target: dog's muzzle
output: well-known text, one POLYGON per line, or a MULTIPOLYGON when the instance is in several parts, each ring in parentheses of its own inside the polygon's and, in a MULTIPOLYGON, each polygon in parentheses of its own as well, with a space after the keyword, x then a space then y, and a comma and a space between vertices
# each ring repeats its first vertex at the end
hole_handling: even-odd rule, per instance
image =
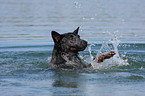
POLYGON ((87 41, 83 40, 82 40, 80 44, 74 47, 71 47, 70 50, 73 51, 81 51, 85 50, 85 49, 87 46, 87 41))

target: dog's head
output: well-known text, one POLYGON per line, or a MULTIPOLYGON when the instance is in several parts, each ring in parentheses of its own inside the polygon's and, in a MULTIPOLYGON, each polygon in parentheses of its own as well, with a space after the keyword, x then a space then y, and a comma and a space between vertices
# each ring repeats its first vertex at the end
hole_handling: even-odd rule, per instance
POLYGON ((53 39, 55 44, 56 48, 58 48, 63 51, 66 52, 71 51, 72 52, 76 52, 85 50, 85 49, 87 46, 87 41, 80 39, 80 36, 78 35, 79 27, 74 31, 69 33, 63 34, 59 34, 58 32, 54 31, 51 32, 52 36, 53 39))

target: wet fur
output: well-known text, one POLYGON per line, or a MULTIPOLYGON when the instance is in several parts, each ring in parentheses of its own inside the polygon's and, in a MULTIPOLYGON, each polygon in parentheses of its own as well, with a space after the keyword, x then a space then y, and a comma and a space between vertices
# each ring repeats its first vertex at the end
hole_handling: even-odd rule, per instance
POLYGON ((81 60, 78 56, 78 52, 81 51, 85 50, 85 49, 87 46, 87 41, 80 39, 80 36, 78 34, 79 27, 73 32, 72 32, 64 34, 59 34, 58 32, 54 31, 51 32, 52 37, 54 41, 54 46, 52 56, 52 58, 49 66, 51 67, 49 68, 64 68, 71 69, 86 68, 86 66, 81 60))

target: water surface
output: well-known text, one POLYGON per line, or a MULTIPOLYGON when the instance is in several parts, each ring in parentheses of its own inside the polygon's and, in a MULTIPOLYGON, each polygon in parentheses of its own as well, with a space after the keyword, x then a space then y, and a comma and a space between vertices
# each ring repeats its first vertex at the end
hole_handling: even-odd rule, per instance
MULTIPOLYGON (((18 0, 0 0, 0 96, 51 96, 66 95, 99 96, 144 96, 145 75, 145 31, 145 16, 144 11, 145 9, 144 0, 74 0, 18 0), (53 42, 50 34, 53 29, 61 33, 71 32, 77 28, 80 25, 80 31, 79 33, 82 39, 88 40, 88 48, 84 51, 79 54, 82 60, 87 64, 91 62, 91 56, 96 56, 97 52, 101 52, 110 50, 114 50, 118 52, 118 56, 105 61, 102 65, 104 67, 96 67, 93 69, 71 70, 57 70, 49 69, 48 66, 50 61, 53 48, 53 42), (91 44, 94 44, 95 46, 90 47, 91 44), (120 44, 116 46, 112 44, 120 44), (89 53, 91 50, 91 55, 89 53)), ((93 63, 94 65, 98 63, 93 63)))

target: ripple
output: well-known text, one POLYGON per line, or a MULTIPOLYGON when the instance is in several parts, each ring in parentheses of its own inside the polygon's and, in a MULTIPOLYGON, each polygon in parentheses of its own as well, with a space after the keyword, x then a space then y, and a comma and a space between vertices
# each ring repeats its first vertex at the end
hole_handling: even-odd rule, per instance
POLYGON ((136 75, 132 75, 128 77, 128 79, 135 80, 140 80, 145 79, 143 78, 145 77, 136 75))

